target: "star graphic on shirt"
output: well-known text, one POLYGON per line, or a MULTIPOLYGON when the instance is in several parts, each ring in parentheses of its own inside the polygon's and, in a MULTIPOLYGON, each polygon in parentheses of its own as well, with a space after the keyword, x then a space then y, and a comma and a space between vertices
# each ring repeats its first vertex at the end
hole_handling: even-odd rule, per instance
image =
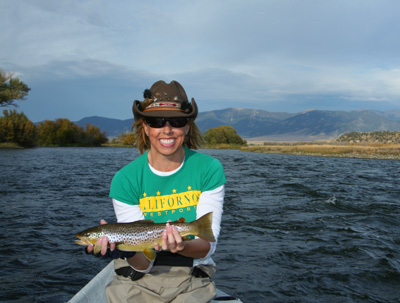
POLYGON ((158 191, 157 193, 158 197, 160 195, 160 191, 158 191))
POLYGON ((192 189, 191 186, 188 186, 188 190, 191 190, 192 189))
POLYGON ((143 193, 143 197, 146 197, 148 195, 145 193, 143 193))
POLYGON ((174 189, 171 191, 175 194, 177 192, 176 189, 174 189))

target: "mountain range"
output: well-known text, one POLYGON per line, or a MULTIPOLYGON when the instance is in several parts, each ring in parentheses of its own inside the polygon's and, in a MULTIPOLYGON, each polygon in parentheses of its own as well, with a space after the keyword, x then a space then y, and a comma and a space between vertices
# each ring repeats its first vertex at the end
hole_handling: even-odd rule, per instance
MULTIPOLYGON (((285 141, 305 141, 333 139, 345 133, 352 132, 395 131, 400 131, 400 110, 385 111, 367 110, 345 111, 328 111, 311 109, 300 113, 272 112, 261 110, 238 108, 229 108, 225 109, 204 112, 200 112, 195 122, 203 134, 207 129, 225 125, 233 126, 241 137, 249 141, 276 141, 280 140, 285 141)), ((95 125, 105 132, 108 138, 115 137, 124 132, 131 130, 133 119, 123 120, 94 116, 81 119, 75 123, 83 127, 88 123, 95 125)))

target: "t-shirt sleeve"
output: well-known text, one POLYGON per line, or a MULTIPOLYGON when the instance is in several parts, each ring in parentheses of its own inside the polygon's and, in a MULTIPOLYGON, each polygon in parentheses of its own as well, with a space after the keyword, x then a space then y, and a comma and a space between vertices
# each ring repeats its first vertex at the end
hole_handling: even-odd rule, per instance
POLYGON ((111 183, 109 196, 114 199, 131 205, 139 205, 139 199, 137 195, 136 189, 139 187, 135 186, 133 179, 129 177, 121 171, 118 171, 115 175, 111 183))
POLYGON ((226 183, 226 179, 223 167, 221 163, 217 159, 213 159, 210 163, 206 169, 204 174, 202 178, 203 186, 202 191, 209 191, 213 190, 222 185, 226 183))

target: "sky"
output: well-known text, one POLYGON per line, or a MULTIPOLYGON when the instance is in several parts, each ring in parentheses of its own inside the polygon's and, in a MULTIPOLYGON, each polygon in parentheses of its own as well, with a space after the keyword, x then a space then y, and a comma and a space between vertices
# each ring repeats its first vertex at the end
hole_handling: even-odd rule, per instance
POLYGON ((132 118, 131 106, 134 100, 143 100, 143 91, 159 80, 181 82, 189 98, 194 98, 201 112, 236 107, 295 113, 311 109, 324 110, 400 110, 400 17, 400 0, 200 0, 196 1, 174 0, 165 1, 113 0, 0 0, 0 69, 13 73, 31 88, 27 100, 18 102, 18 111, 23 111, 32 122, 65 118, 75 122, 85 117, 96 116, 120 119, 132 118))

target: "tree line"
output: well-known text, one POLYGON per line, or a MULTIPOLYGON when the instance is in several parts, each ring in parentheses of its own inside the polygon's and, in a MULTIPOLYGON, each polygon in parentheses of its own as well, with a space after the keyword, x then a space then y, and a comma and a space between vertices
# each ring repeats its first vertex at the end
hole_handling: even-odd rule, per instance
MULTIPOLYGON (((3 115, 0 119, 0 143, 13 143, 23 147, 46 146, 100 146, 108 142, 105 132, 101 132, 97 126, 87 124, 85 129, 65 118, 61 118, 54 121, 48 120, 41 122, 36 125, 31 121, 27 117, 24 113, 19 113, 14 109, 12 110, 4 110, 3 115)), ((236 145, 245 145, 247 142, 240 137, 232 126, 218 126, 220 127, 208 129, 203 136, 206 144, 211 146, 219 144, 236 145)), ((122 145, 135 146, 135 134, 130 132, 120 134, 120 135, 112 140, 111 144, 116 145, 120 144, 122 145)))
MULTIPOLYGON (((220 127, 208 129, 203 135, 204 142, 207 146, 224 145, 245 145, 247 142, 240 137, 232 126, 218 126, 220 127)), ((135 133, 131 132, 125 132, 112 139, 111 144, 112 145, 137 146, 136 145, 135 133)))
MULTIPOLYGON (((54 121, 47 120, 36 125, 26 117, 25 113, 19 113, 15 110, 4 110, 3 115, 0 119, 0 143, 10 143, 19 145, 24 147, 43 146, 98 146, 108 142, 105 132, 101 132, 97 126, 87 124, 85 129, 75 124, 67 119, 58 119, 54 121)), ((11 106, 17 107, 16 100, 24 100, 31 89, 17 77, 13 77, 13 73, 7 73, 0 69, 0 107, 11 106)), ((238 145, 245 145, 246 141, 241 138, 232 126, 221 126, 206 131, 204 135, 204 140, 206 144, 211 146, 219 144, 238 145)), ((128 132, 120 135, 112 140, 111 144, 136 146, 134 133, 128 132)))
MULTIPOLYGON (((100 146, 108 141, 105 132, 101 132, 97 126, 87 124, 85 129, 66 119, 58 119, 54 121, 47 120, 36 125, 26 117, 25 113, 19 113, 15 110, 3 110, 3 117, 0 117, 0 143, 12 144, 16 144, 23 147, 44 146, 100 146)), ((12 106, 17 107, 16 100, 24 100, 31 89, 22 81, 11 73, 7 73, 0 69, 0 107, 12 106)))
POLYGON ((15 110, 4 110, 3 113, 4 116, 0 118, 0 143, 12 143, 23 147, 46 146, 100 146, 108 141, 105 132, 101 132, 97 126, 87 124, 85 129, 67 119, 58 119, 54 121, 46 120, 36 125, 26 117, 25 113, 19 113, 15 110))

